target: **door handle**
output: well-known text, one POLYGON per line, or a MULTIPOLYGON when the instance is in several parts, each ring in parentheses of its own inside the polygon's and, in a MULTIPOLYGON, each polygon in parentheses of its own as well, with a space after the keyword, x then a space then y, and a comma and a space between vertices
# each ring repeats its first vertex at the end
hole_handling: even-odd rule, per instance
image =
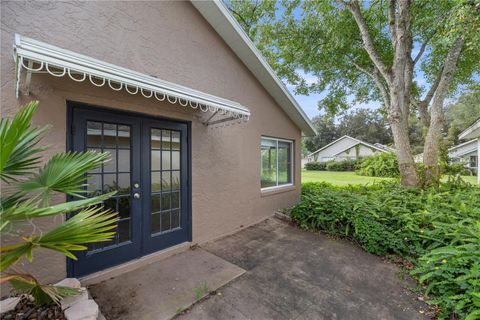
POLYGON ((140 193, 134 193, 133 196, 135 199, 139 199, 140 197, 140 193))

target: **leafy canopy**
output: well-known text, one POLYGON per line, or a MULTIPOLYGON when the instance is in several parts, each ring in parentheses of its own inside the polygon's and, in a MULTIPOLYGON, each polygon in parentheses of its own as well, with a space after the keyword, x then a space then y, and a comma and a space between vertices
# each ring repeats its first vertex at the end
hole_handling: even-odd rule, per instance
MULTIPOLYGON (((244 29, 257 45, 272 66, 283 79, 294 85, 297 94, 305 94, 327 92, 326 96, 319 102, 319 106, 333 114, 348 108, 354 103, 382 102, 381 96, 372 78, 355 66, 372 71, 373 65, 365 49, 357 26, 352 15, 336 0, 312 0, 308 1, 284 0, 273 3, 269 1, 247 1, 237 0, 225 2, 244 29), (307 80, 304 73, 314 76, 315 81, 307 80)), ((438 1, 412 1, 412 29, 415 55, 422 53, 414 68, 415 80, 412 89, 413 96, 418 98, 428 90, 437 77, 443 65, 448 49, 460 34, 465 37, 465 44, 451 88, 451 92, 475 82, 479 75, 480 61, 480 0, 442 0, 438 1)), ((387 67, 392 67, 393 51, 388 22, 388 1, 361 1, 361 8, 376 50, 387 67)))

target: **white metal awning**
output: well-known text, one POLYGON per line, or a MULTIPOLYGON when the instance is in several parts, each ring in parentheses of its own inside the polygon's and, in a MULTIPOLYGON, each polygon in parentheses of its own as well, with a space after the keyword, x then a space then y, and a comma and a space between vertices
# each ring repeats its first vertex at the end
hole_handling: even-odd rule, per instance
POLYGON ((48 44, 16 34, 15 38, 14 53, 16 64, 16 94, 18 98, 22 70, 26 69, 25 84, 25 92, 28 96, 32 73, 48 73, 53 76, 58 77, 68 76, 73 80, 78 82, 89 81, 97 87, 108 85, 112 90, 119 91, 123 89, 130 94, 140 94, 147 98, 155 98, 160 101, 166 101, 170 103, 201 110, 202 112, 207 113, 204 124, 210 125, 233 120, 240 120, 247 121, 251 115, 249 109, 239 103, 225 99, 137 72, 48 44))

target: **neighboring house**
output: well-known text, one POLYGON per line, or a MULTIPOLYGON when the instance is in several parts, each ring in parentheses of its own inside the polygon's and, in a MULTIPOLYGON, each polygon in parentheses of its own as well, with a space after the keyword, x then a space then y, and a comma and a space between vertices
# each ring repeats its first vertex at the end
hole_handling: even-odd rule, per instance
MULTIPOLYGON (((47 252, 35 255, 33 267, 26 264, 22 269, 49 283, 68 276, 96 278, 93 274, 109 275, 153 261, 161 256, 232 233, 268 217, 277 209, 292 206, 299 200, 301 188, 300 173, 301 136, 314 136, 315 130, 308 118, 220 1, 83 2, 73 1, 58 2, 1 2, 1 95, 2 117, 11 116, 23 105, 33 99, 41 101, 35 120, 36 125, 53 125, 44 139, 51 147, 47 156, 66 150, 97 150, 111 153, 113 159, 101 170, 91 173, 90 188, 99 192, 115 189, 119 191, 117 196, 107 203, 120 213, 116 239, 108 243, 97 244, 78 254, 79 261, 66 260, 64 256, 47 252), (114 271, 108 268, 120 265, 114 271)), ((47 230, 61 221, 46 219, 38 222, 37 230, 47 230)))
POLYGON ((367 157, 379 152, 391 152, 386 150, 386 146, 380 147, 346 135, 328 144, 316 151, 308 155, 302 162, 303 165, 309 162, 320 162, 350 160, 354 160, 360 158, 367 157))
POLYGON ((459 162, 464 163, 467 168, 474 172, 478 171, 477 170, 478 162, 478 139, 472 139, 472 140, 462 143, 456 146, 452 147, 448 149, 448 156, 452 162, 459 162))
POLYGON ((417 154, 413 156, 415 164, 416 163, 423 163, 423 152, 418 154, 417 154))
POLYGON ((465 140, 470 139, 474 140, 476 141, 477 149, 476 156, 477 154, 476 160, 476 164, 477 170, 476 168, 477 176, 477 183, 480 184, 480 163, 479 159, 480 153, 480 117, 477 121, 461 133, 459 135, 459 139, 465 140))

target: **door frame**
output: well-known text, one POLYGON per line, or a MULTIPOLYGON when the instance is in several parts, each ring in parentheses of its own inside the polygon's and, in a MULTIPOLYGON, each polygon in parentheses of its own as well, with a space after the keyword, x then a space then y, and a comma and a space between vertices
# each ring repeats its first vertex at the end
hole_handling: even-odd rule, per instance
MULTIPOLYGON (((140 112, 128 111, 111 107, 100 106, 87 103, 68 100, 66 100, 66 151, 73 151, 74 139, 73 135, 74 129, 74 109, 79 109, 88 111, 113 112, 120 115, 154 120, 165 121, 184 124, 187 126, 187 169, 187 184, 186 188, 187 192, 187 222, 187 241, 192 242, 192 225, 193 221, 192 216, 192 145, 191 133, 192 135, 191 122, 192 121, 175 119, 167 117, 158 116, 140 112)), ((66 256, 67 277, 74 277, 74 261, 66 256)), ((146 253, 146 254, 124 263, 129 263, 136 260, 153 253, 146 253)), ((141 165, 140 176, 142 177, 144 173, 141 165)), ((67 196, 67 201, 73 199, 69 196, 67 196)), ((168 247, 157 251, 158 252, 168 249, 168 247)), ((141 124, 140 130, 142 133, 143 127, 141 124)), ((68 216, 65 217, 67 220, 68 216)))

